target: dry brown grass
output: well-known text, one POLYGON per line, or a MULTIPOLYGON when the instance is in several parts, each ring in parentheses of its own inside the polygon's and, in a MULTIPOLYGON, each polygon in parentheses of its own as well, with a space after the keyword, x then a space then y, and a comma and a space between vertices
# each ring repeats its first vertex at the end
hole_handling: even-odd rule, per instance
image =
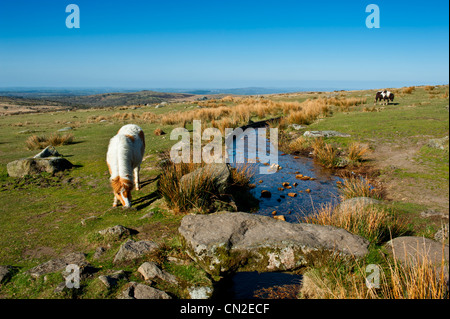
POLYGON ((381 195, 379 191, 372 186, 369 181, 361 177, 351 177, 349 178, 344 178, 343 183, 338 185, 340 195, 343 200, 356 197, 368 197, 381 199, 381 195))
MULTIPOLYGON (((417 261, 413 262, 410 260, 404 263, 395 260, 388 263, 388 271, 389 281, 383 274, 382 278, 383 282, 382 289, 382 294, 383 298, 396 299, 449 299, 447 282, 448 278, 448 271, 445 264, 444 253, 442 253, 443 259, 437 263, 426 256, 421 256, 417 261)), ((444 243, 442 249, 445 249, 444 243)), ((418 251, 422 250, 418 247, 418 251)))
POLYGON ((313 150, 314 159, 321 165, 326 168, 333 168, 337 166, 339 160, 338 155, 338 151, 331 144, 325 143, 322 138, 317 138, 312 142, 311 146, 313 150))
POLYGON ((424 87, 424 90, 427 91, 433 91, 435 88, 435 86, 428 85, 424 87))
POLYGON ((415 91, 415 87, 413 86, 408 87, 402 88, 402 89, 401 93, 406 94, 412 94, 413 91, 415 91))
POLYGON ((242 164, 237 164, 236 168, 231 169, 231 178, 233 182, 233 186, 234 185, 241 187, 248 187, 251 183, 251 181, 254 176, 256 172, 256 168, 257 168, 254 164, 250 163, 246 163, 242 164))
POLYGON ((372 205, 365 205, 362 203, 357 203, 353 205, 345 205, 344 208, 333 208, 332 205, 326 205, 312 215, 304 218, 304 222, 308 223, 333 226, 345 229, 350 232, 361 236, 367 239, 372 243, 379 244, 388 240, 392 237, 400 236, 406 232, 406 227, 393 213, 383 208, 372 205))
POLYGON ((301 136, 297 138, 288 143, 287 146, 286 151, 289 153, 302 153, 310 149, 311 147, 311 140, 303 136, 301 136))
POLYGON ((361 143, 357 142, 353 142, 348 148, 348 152, 347 157, 350 162, 354 164, 357 164, 361 162, 365 159, 365 155, 370 152, 370 148, 366 145, 362 145, 361 143))
POLYGON ((28 138, 25 142, 28 149, 31 150, 43 149, 49 145, 54 146, 58 146, 72 144, 74 140, 74 135, 70 133, 62 135, 58 134, 52 134, 49 136, 43 136, 33 135, 28 138))

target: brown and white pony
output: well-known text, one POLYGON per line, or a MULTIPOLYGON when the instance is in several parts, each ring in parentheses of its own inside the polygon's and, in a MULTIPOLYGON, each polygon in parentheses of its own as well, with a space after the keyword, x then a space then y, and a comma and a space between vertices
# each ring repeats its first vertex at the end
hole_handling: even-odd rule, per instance
POLYGON ((131 207, 131 191, 133 187, 133 180, 136 190, 139 190, 139 173, 140 167, 145 151, 145 139, 143 130, 138 126, 134 124, 129 124, 122 127, 114 137, 110 139, 106 159, 110 175, 110 179, 114 194, 113 208, 117 206, 119 200, 123 207, 131 207))
POLYGON ((385 91, 380 91, 376 92, 375 100, 374 104, 375 104, 379 101, 383 103, 382 104, 388 105, 390 103, 388 102, 393 102, 394 98, 394 93, 390 92, 391 91, 383 90, 385 91))

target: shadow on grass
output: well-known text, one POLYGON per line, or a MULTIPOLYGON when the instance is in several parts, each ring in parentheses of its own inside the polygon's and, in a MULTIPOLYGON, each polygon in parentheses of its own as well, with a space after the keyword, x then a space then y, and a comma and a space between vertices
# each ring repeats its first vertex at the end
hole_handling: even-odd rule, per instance
POLYGON ((155 201, 160 198, 159 192, 155 191, 147 195, 141 197, 133 201, 132 203, 136 210, 140 211, 141 210, 147 207, 153 203, 155 201))

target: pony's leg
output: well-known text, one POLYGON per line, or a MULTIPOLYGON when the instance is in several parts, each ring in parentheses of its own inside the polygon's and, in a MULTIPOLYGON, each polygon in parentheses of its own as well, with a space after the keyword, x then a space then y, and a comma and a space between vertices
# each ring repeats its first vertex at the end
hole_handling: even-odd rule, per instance
POLYGON ((134 177, 135 189, 138 190, 140 189, 140 181, 139 177, 140 165, 138 165, 134 170, 134 177))
POLYGON ((117 197, 114 195, 113 207, 117 207, 118 201, 117 197))

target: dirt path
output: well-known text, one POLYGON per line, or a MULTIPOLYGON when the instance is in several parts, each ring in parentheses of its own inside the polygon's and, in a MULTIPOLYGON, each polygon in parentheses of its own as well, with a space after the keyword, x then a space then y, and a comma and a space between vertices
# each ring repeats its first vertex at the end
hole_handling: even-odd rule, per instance
POLYGON ((420 204, 447 214, 449 213, 449 189, 433 189, 429 187, 432 181, 418 178, 406 177, 400 177, 395 172, 400 170, 413 173, 427 173, 427 168, 418 161, 414 159, 424 144, 420 143, 415 145, 384 144, 378 145, 375 150, 371 155, 371 158, 374 162, 374 168, 380 170, 381 174, 379 178, 385 188, 388 200, 420 204))

